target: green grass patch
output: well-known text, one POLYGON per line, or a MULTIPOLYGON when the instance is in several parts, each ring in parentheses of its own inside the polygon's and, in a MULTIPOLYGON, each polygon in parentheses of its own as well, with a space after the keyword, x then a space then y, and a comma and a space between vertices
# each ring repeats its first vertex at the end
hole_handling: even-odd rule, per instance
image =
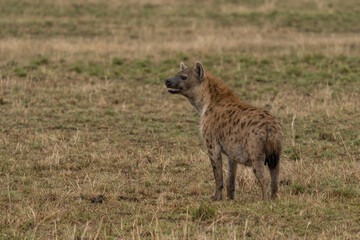
POLYGON ((192 220, 194 221, 198 220, 202 221, 207 220, 214 218, 216 211, 212 207, 202 204, 197 208, 191 210, 191 212, 192 220))
POLYGON ((14 67, 13 70, 14 74, 20 77, 26 77, 28 73, 24 68, 20 67, 16 66, 18 67, 14 67))

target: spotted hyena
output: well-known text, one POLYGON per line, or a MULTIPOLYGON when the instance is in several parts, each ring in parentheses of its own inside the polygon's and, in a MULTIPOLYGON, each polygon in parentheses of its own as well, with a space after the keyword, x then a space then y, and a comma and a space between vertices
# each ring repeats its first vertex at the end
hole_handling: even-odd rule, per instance
POLYGON ((223 180, 222 165, 222 152, 227 156, 228 164, 227 195, 232 200, 235 194, 235 180, 237 168, 237 164, 241 164, 252 167, 254 173, 259 182, 262 192, 262 196, 264 200, 269 200, 268 187, 268 181, 265 177, 265 164, 269 168, 271 179, 271 197, 276 198, 278 189, 278 181, 283 138, 282 127, 278 120, 267 111, 258 108, 241 101, 225 83, 205 70, 200 62, 196 62, 194 67, 186 67, 182 62, 180 65, 180 72, 173 77, 165 80, 168 91, 173 94, 180 94, 186 97, 200 115, 201 131, 204 141, 206 145, 213 170, 216 184, 215 194, 212 199, 217 201, 222 199, 223 180))

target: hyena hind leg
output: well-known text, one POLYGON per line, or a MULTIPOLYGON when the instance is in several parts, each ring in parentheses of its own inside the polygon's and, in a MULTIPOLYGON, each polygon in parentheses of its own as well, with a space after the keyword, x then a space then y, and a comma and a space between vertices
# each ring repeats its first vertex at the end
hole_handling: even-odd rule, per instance
POLYGON ((269 183, 268 179, 265 178, 265 170, 264 166, 265 154, 262 154, 256 158, 253 162, 253 171, 259 183, 262 193, 262 198, 264 201, 268 201, 270 200, 269 196, 269 192, 268 189, 269 183))
POLYGON ((278 194, 277 195, 278 191, 279 177, 280 166, 280 162, 278 161, 275 167, 270 167, 269 165, 269 169, 271 178, 271 199, 276 199, 278 194))

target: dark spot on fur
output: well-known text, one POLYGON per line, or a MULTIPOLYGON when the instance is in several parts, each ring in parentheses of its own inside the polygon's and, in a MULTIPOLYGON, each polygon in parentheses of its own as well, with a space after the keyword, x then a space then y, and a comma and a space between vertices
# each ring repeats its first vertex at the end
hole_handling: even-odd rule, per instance
POLYGON ((258 115, 262 118, 261 119, 265 118, 264 114, 263 114, 258 115))
POLYGON ((245 126, 245 122, 242 122, 241 125, 242 130, 245 126))
POLYGON ((250 120, 247 124, 247 126, 250 126, 252 122, 252 120, 250 120))
POLYGON ((254 108, 253 108, 249 110, 250 112, 255 111, 257 110, 254 108))
POLYGON ((203 128, 203 135, 207 135, 207 128, 203 128))
POLYGON ((253 173, 256 174, 256 169, 253 169, 253 173))
POLYGON ((259 122, 258 121, 254 121, 252 124, 252 126, 257 125, 259 122))
POLYGON ((266 124, 267 126, 267 122, 263 122, 259 127, 259 128, 263 128, 266 124))

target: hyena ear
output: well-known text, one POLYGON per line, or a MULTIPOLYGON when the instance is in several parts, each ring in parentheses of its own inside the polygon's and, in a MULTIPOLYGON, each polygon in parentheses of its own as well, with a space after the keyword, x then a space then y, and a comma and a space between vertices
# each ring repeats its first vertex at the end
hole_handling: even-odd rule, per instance
POLYGON ((182 62, 180 64, 180 71, 182 71, 187 68, 185 64, 182 62))
POLYGON ((198 76, 201 81, 204 80, 205 76, 204 68, 203 67, 201 63, 197 61, 196 61, 195 65, 194 70, 198 75, 198 76))

